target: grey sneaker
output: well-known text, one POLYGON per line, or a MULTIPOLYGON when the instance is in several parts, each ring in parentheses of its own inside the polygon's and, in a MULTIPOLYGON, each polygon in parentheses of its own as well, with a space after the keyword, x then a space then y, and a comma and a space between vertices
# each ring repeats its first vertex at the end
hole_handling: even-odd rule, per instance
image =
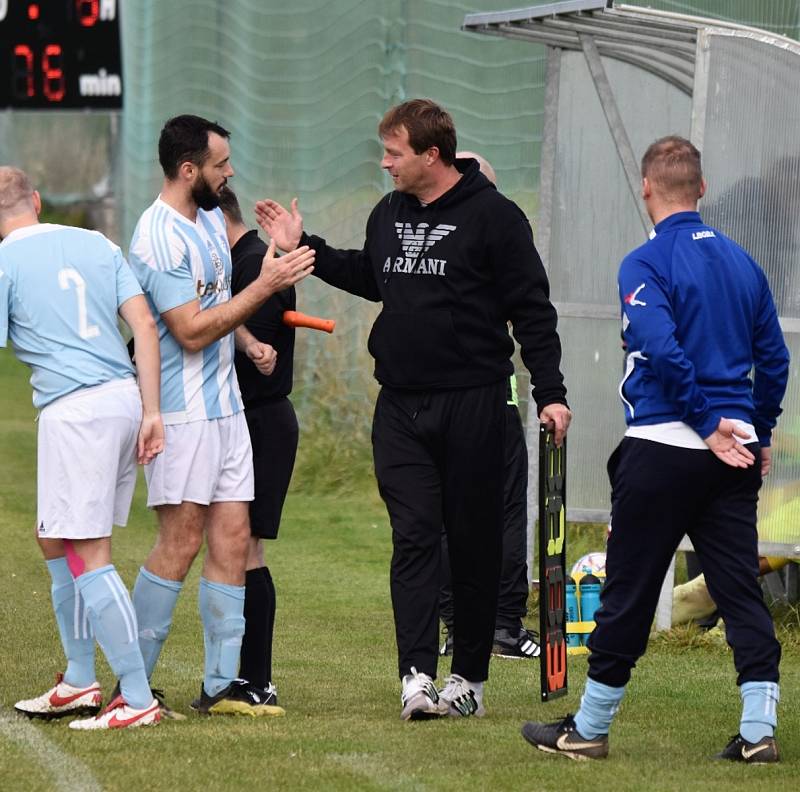
POLYGON ((425 720, 435 718, 440 716, 438 694, 432 678, 428 674, 418 672, 413 666, 410 674, 403 677, 401 699, 403 708, 400 716, 402 720, 425 720))
POLYGON ((723 751, 715 755, 714 759, 721 759, 756 764, 775 763, 779 761, 779 753, 777 744, 774 737, 765 737, 754 744, 746 740, 738 733, 729 742, 723 751))
POLYGON ((453 717, 483 717, 486 713, 483 703, 483 683, 472 683, 457 674, 452 674, 445 679, 445 686, 439 693, 439 705, 441 714, 453 717))
POLYGON ((576 729, 573 716, 569 714, 563 720, 550 723, 530 722, 524 724, 521 731, 524 739, 542 751, 559 754, 575 760, 600 759, 606 758, 608 754, 608 735, 603 735, 590 740, 582 737, 576 729))

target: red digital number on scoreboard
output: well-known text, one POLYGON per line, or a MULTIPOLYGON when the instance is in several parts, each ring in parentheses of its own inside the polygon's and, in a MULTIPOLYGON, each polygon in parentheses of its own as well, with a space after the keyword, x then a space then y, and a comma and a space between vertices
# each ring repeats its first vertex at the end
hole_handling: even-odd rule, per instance
POLYGON ((7 66, 0 70, 0 108, 40 109, 57 108, 98 108, 117 109, 122 107, 122 70, 119 23, 119 0, 52 0, 46 2, 27 0, 0 0, 0 62, 7 66))
POLYGON ((94 26, 98 19, 99 15, 99 0, 76 0, 76 7, 77 17, 81 25, 85 27, 90 27, 94 26))

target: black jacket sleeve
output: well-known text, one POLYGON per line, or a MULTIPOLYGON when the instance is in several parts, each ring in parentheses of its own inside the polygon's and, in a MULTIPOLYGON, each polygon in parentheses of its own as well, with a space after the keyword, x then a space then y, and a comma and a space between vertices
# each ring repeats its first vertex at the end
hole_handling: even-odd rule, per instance
POLYGON ((557 330, 557 313, 549 298, 549 283, 540 257, 535 247, 530 224, 518 209, 495 226, 496 231, 490 247, 493 267, 506 315, 511 322, 514 336, 521 346, 521 356, 531 375, 533 397, 537 406, 537 412, 549 404, 556 403, 567 404, 563 376, 560 370, 561 346, 557 330))
POLYGON ((374 267, 369 255, 369 239, 374 213, 374 209, 368 221, 365 245, 362 250, 347 250, 332 248, 322 238, 304 233, 301 238, 300 245, 308 245, 313 248, 316 254, 313 274, 330 285, 371 301, 378 302, 381 298, 376 280, 374 267))

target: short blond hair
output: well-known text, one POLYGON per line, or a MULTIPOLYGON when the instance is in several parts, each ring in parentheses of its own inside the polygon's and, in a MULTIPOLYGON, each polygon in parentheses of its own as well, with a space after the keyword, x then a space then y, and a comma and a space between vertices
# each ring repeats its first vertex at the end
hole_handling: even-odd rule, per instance
POLYGON ((12 166, 0 166, 0 222, 34 209, 33 197, 34 191, 32 184, 26 173, 20 169, 12 166))
POLYGON ((641 167, 642 177, 647 179, 658 191, 663 199, 672 202, 696 202, 701 196, 703 178, 702 173, 700 151, 688 140, 678 136, 666 136, 652 143, 643 156, 641 167))

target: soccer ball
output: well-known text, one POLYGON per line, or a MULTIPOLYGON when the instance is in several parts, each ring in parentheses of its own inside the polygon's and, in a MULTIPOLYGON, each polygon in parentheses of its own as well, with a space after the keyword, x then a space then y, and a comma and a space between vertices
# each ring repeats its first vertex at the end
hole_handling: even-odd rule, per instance
POLYGON ((592 552, 583 556, 574 563, 571 572, 571 577, 577 582, 585 575, 590 573, 600 578, 605 578, 606 552, 592 552))

